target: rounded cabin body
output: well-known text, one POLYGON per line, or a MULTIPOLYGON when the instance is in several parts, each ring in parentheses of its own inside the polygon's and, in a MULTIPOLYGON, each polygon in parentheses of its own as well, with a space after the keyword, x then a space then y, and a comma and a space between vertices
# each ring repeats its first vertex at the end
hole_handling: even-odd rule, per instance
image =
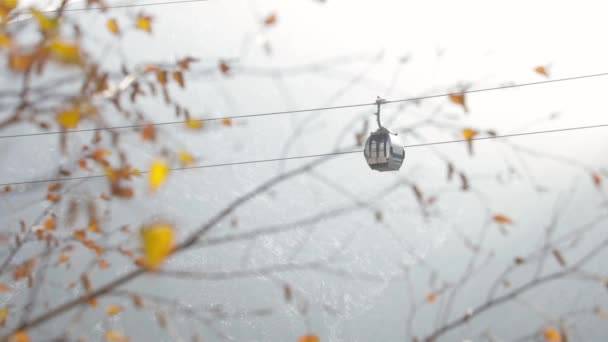
POLYGON ((368 164, 372 170, 383 171, 395 171, 399 170, 404 160, 404 148, 397 136, 384 128, 381 128, 376 131, 371 133, 366 142, 364 151, 364 155, 368 164))

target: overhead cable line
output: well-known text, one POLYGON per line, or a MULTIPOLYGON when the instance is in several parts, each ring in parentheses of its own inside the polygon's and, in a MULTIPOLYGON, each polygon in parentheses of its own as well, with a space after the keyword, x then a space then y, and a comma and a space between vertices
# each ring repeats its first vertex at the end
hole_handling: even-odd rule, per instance
MULTIPOLYGON (((387 100, 384 104, 407 102, 417 101, 450 96, 485 92, 504 89, 515 88, 561 82, 608 76, 608 72, 563 78, 518 84, 513 84, 487 88, 468 90, 460 92, 446 93, 393 100, 387 100)), ((259 117, 271 116, 320 111, 372 106, 377 106, 376 102, 336 106, 313 108, 262 113, 249 114, 234 116, 228 116, 211 118, 195 119, 189 121, 194 121, 205 122, 232 119, 254 118, 259 117)), ((139 128, 150 125, 157 126, 166 125, 183 124, 187 122, 186 120, 152 123, 118 126, 78 129, 72 130, 44 132, 4 135, 0 136, 0 139, 26 137, 70 133, 86 132, 108 130, 116 130, 134 128, 139 128)))
MULTIPOLYGON (((100 7, 101 6, 95 7, 69 8, 63 8, 62 12, 88 11, 100 10, 113 9, 128 8, 139 7, 146 7, 166 5, 170 5, 190 3, 206 2, 211 0, 176 0, 174 1, 152 2, 145 3, 129 4, 100 7)), ((59 12, 59 8, 54 10, 46 10, 40 11, 43 13, 54 13, 59 12)), ((20 15, 29 13, 27 12, 21 12, 17 11, 13 14, 20 15)))
MULTIPOLYGON (((549 130, 518 133, 481 137, 470 139, 461 139, 405 145, 404 149, 437 145, 457 143, 480 140, 485 140, 516 137, 523 136, 545 134, 588 129, 599 128, 608 128, 608 124, 602 124, 586 126, 571 127, 549 130)), ((304 159, 342 155, 357 153, 362 153, 364 150, 353 150, 351 151, 339 151, 327 153, 306 155, 278 158, 263 159, 235 162, 202 165, 183 167, 171 168, 170 171, 179 171, 197 169, 201 169, 252 164, 291 160, 304 159)), ((77 180, 100 178, 106 177, 105 173, 94 175, 40 180, 6 183, 1 183, 0 187, 42 183, 50 183, 77 180)), ((151 172, 147 170, 145 171, 139 171, 144 174, 151 172)))

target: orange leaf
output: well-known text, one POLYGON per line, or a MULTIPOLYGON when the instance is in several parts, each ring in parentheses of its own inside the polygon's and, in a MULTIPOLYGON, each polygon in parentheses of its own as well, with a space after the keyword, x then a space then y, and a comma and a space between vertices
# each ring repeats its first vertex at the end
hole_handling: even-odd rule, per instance
POLYGON ((141 135, 142 136, 142 140, 147 141, 155 141, 156 135, 156 133, 155 126, 151 124, 148 124, 143 127, 141 135))
POLYGON ((145 265, 151 268, 156 268, 161 265, 164 260, 169 256, 172 251, 174 240, 174 229, 169 224, 159 223, 142 228, 140 234, 143 248, 145 265))
POLYGON ((112 305, 107 308, 107 313, 109 316, 113 316, 123 311, 123 307, 119 305, 112 305))
POLYGON ((91 169, 88 168, 87 161, 84 159, 82 159, 78 161, 80 168, 84 170, 90 171, 91 169))
POLYGON ((182 72, 180 71, 174 71, 172 74, 173 79, 178 83, 180 87, 184 88, 185 86, 185 84, 182 72))
POLYGON ((54 230, 56 227, 56 222, 55 218, 48 218, 44 223, 44 229, 49 230, 54 230))
POLYGON ((8 59, 9 67, 12 71, 22 73, 28 71, 33 65, 36 59, 34 54, 23 54, 11 53, 8 59))
POLYGON ((277 21, 277 15, 274 13, 266 17, 264 21, 264 25, 269 26, 271 26, 276 25, 277 21))
POLYGON ((140 30, 150 33, 152 29, 151 24, 152 19, 150 16, 146 16, 140 15, 136 20, 135 27, 140 30))
POLYGON ((51 201, 52 202, 56 203, 60 201, 60 196, 55 194, 48 194, 47 196, 47 200, 51 201))
POLYGON ((93 222, 88 226, 88 230, 95 233, 102 233, 102 231, 100 227, 99 227, 97 223, 93 222))
POLYGON ((595 173, 592 174, 593 181, 596 187, 600 188, 602 183, 602 180, 599 174, 595 173))
POLYGON ((500 223, 507 224, 511 224, 513 223, 511 219, 508 217, 503 215, 497 214, 499 215, 495 215, 493 219, 494 219, 495 222, 500 223))
POLYGON ((107 341, 112 342, 128 342, 129 340, 130 339, 120 333, 115 331, 107 331, 104 336, 107 341))
POLYGON ((0 284, 0 292, 6 292, 11 291, 11 288, 5 284, 1 283, 0 284))
POLYGON ((65 263, 69 261, 69 256, 65 254, 61 254, 59 259, 59 263, 61 264, 65 263))
POLYGON ((226 62, 222 61, 219 65, 220 71, 223 73, 221 74, 228 75, 231 70, 231 68, 226 62))
POLYGON ((163 70, 157 70, 156 73, 157 81, 163 86, 165 86, 166 85, 168 81, 167 76, 167 71, 163 70))
POLYGON ((545 340, 551 342, 561 342, 562 340, 561 334, 554 328, 550 327, 544 330, 543 333, 545 340))
POLYGON ((55 183, 48 185, 47 190, 50 192, 58 191, 61 187, 61 184, 59 183, 55 183))
POLYGON ((463 94, 450 94, 449 97, 450 101, 454 103, 462 106, 465 113, 469 111, 468 110, 465 99, 465 95, 463 94))
POLYGON ((430 303, 434 303, 437 299, 437 295, 433 293, 432 293, 427 296, 426 301, 430 303))
POLYGON ((232 125, 232 120, 229 118, 226 118, 222 119, 222 125, 229 127, 233 126, 232 125))
POLYGON ((97 307, 98 305, 97 299, 95 298, 89 298, 91 299, 87 299, 86 302, 89 306, 93 307, 97 307))
POLYGON ((120 35, 120 28, 119 28, 117 20, 112 18, 107 21, 106 24, 107 29, 113 34, 116 35, 120 35))
POLYGON ((169 174, 170 170, 166 164, 162 161, 158 160, 154 161, 150 169, 149 187, 154 191, 161 187, 165 182, 169 174))
POLYGON ((320 342, 320 338, 315 335, 309 334, 303 336, 298 339, 298 342, 320 342))
POLYGON ((18 332, 14 334, 10 337, 9 342, 29 342, 31 341, 28 334, 26 332, 22 331, 18 331, 18 332))
POLYGON ((189 68, 190 63, 199 61, 198 60, 198 59, 191 57, 185 57, 177 62, 178 66, 183 70, 188 70, 189 68))
POLYGON ((111 266, 110 265, 106 260, 102 259, 101 258, 98 262, 99 267, 102 269, 107 269, 111 266))
POLYGON ((86 232, 83 230, 77 230, 73 233, 73 237, 77 240, 82 241, 86 240, 86 232))
POLYGON ((546 77, 549 77, 548 68, 544 66, 537 66, 539 67, 535 67, 534 70, 536 73, 542 75, 546 77))

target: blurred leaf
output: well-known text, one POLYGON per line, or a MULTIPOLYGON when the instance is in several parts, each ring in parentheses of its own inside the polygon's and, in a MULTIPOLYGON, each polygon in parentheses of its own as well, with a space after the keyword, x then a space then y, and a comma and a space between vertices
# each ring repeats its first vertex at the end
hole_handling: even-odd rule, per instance
POLYGON ((154 142, 156 138, 156 132, 155 125, 151 124, 146 124, 143 128, 141 134, 142 140, 146 141, 150 141, 154 142))
POLYGON ((17 7, 18 3, 17 0, 0 0, 0 23, 4 22, 4 19, 8 17, 8 16, 11 12, 13 10, 17 7))
POLYGON ((1 327, 5 327, 6 325, 6 320, 8 316, 9 310, 8 312, 8 308, 5 307, 0 310, 0 325, 1 327))
POLYGON ((7 292, 13 290, 10 287, 3 283, 0 283, 0 292, 7 292))
POLYGON ((53 217, 51 217, 44 221, 44 229, 49 230, 55 230, 56 226, 56 219, 53 217))
POLYGON ((172 251, 174 240, 174 228, 167 224, 160 223, 142 228, 141 233, 142 243, 144 255, 144 261, 146 266, 152 269, 158 268, 169 255, 172 251))
POLYGON ((158 82, 163 86, 164 86, 168 83, 167 72, 168 71, 162 70, 157 70, 156 73, 156 77, 158 82))
POLYGON ((204 124, 203 125, 203 121, 194 119, 188 118, 186 122, 186 126, 191 129, 195 130, 199 130, 203 128, 204 124))
POLYGON ((167 165, 162 161, 158 160, 153 162, 150 171, 149 184, 150 188, 154 191, 161 187, 165 182, 169 174, 169 169, 167 165))
POLYGON ((225 126, 230 127, 234 124, 232 124, 232 119, 228 118, 224 118, 223 120, 222 118, 221 124, 225 126))
POLYGON ((9 342, 29 342, 31 341, 29 336, 26 332, 22 331, 18 331, 18 332, 14 334, 10 337, 9 342))
POLYGON ((275 13, 268 15, 264 20, 264 25, 267 26, 272 26, 276 25, 277 21, 277 15, 275 13))
POLYGON ((223 61, 219 63, 219 68, 222 74, 227 75, 230 73, 231 69, 231 68, 227 62, 223 61))
POLYGON ((463 94, 450 94, 449 97, 450 101, 455 104, 462 106, 463 109, 465 113, 468 113, 468 109, 465 100, 465 95, 463 94))
POLYGON ((54 39, 50 45, 50 49, 54 56, 62 62, 70 64, 76 64, 80 63, 81 59, 80 47, 77 44, 68 42, 58 39, 54 39))
POLYGON ((106 260, 102 259, 101 258, 98 262, 99 267, 104 270, 109 268, 110 266, 110 265, 106 260))
POLYGON ((110 342, 129 342, 129 338, 116 331, 107 331, 104 335, 105 339, 110 342))
POLYGON ((10 47, 13 43, 12 39, 8 34, 0 32, 0 48, 3 47, 10 47))
POLYGON ((466 191, 470 189, 469 182, 467 177, 463 172, 459 173, 459 174, 461 181, 461 189, 462 191, 466 191))
POLYGON ((562 337, 560 333, 554 328, 551 327, 544 329, 543 334, 546 341, 553 342, 560 342, 562 341, 562 337))
POLYGON ((59 113, 56 118, 57 122, 65 129, 76 128, 79 123, 81 115, 80 110, 77 106, 75 106, 68 110, 59 113))
POLYGON ((298 342, 320 342, 320 338, 315 335, 309 334, 303 336, 298 339, 298 342))
POLYGON ((479 132, 476 130, 470 128, 466 128, 462 130, 462 135, 466 141, 469 153, 471 156, 473 153, 473 149, 472 142, 474 138, 479 132))
POLYGON ((36 20, 40 29, 43 33, 50 33, 58 28, 59 24, 59 20, 55 18, 50 18, 46 16, 40 11, 36 9, 31 9, 31 13, 32 15, 36 20))
POLYGON ((592 178, 594 183, 597 188, 601 188, 602 183, 602 179, 600 175, 596 173, 592 173, 592 178))
POLYGON ((123 307, 119 305, 112 305, 107 308, 107 313, 109 316, 113 316, 118 314, 123 311, 123 307))
POLYGON ((35 54, 26 54, 10 53, 8 60, 9 64, 9 68, 14 72, 22 73, 28 71, 33 65, 36 60, 35 54))
POLYGON ((436 302, 437 298, 437 295, 433 293, 432 293, 427 296, 426 300, 428 303, 432 303, 436 302))
POLYGON ((173 79, 178 83, 181 88, 184 88, 185 86, 184 78, 183 75, 181 71, 174 71, 172 74, 173 79))
POLYGON ((135 27, 140 30, 145 31, 151 34, 152 28, 151 24, 152 20, 153 19, 149 16, 145 16, 141 15, 139 16, 138 16, 135 23, 135 27))
POLYGON ((193 156, 189 153, 186 151, 180 151, 179 154, 179 159, 182 166, 186 167, 193 164, 195 160, 193 156))
POLYGON ((198 60, 198 59, 191 57, 186 57, 182 59, 181 59, 177 62, 178 66, 183 70, 188 70, 191 63, 199 61, 198 60))
POLYGON ((107 29, 113 34, 116 35, 120 35, 121 33, 118 23, 116 19, 112 18, 107 21, 106 24, 107 29))
POLYGON ((59 260, 59 264, 67 263, 69 260, 69 256, 65 254, 61 254, 59 260))
POLYGON ((60 201, 60 196, 56 194, 47 194, 47 198, 46 198, 48 201, 56 203, 60 201))
POLYGON ((508 217, 503 215, 497 214, 499 215, 495 215, 493 219, 495 222, 505 224, 511 224, 513 223, 511 219, 508 217))
POLYGON ((542 75, 546 77, 549 77, 548 67, 542 66, 538 66, 534 68, 534 71, 538 74, 542 75))

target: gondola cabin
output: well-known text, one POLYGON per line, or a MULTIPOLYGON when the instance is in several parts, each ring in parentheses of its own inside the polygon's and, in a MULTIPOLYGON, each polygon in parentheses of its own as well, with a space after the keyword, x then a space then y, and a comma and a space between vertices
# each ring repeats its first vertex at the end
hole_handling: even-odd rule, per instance
POLYGON ((368 164, 372 170, 383 171, 395 171, 399 170, 404 160, 404 148, 396 134, 381 126, 379 129, 371 133, 366 142, 364 151, 364 155, 368 164))

